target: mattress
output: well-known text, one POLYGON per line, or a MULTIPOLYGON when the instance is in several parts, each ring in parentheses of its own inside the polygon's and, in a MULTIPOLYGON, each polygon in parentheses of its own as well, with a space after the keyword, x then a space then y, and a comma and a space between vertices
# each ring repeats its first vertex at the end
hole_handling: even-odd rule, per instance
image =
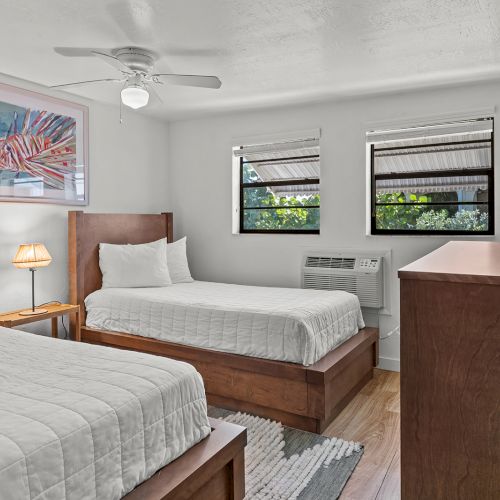
POLYGON ((119 499, 162 467, 179 456, 210 433, 202 378, 191 365, 160 357, 38 336, 19 331, 0 328, 0 499, 5 500, 23 499, 50 500, 119 499))
POLYGON ((122 332, 220 351, 256 357, 311 365, 358 332, 364 325, 358 298, 346 292, 262 287, 196 281, 191 283, 180 283, 162 288, 141 288, 101 289, 90 294, 85 301, 87 312, 86 325, 93 328, 122 332))

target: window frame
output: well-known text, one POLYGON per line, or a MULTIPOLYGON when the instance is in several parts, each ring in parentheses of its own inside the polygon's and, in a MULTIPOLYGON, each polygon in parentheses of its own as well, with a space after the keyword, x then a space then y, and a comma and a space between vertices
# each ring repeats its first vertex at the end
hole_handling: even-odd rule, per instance
MULTIPOLYGON (((244 189, 249 188, 279 186, 287 186, 312 184, 316 184, 320 185, 320 178, 302 178, 294 180, 251 182, 243 182, 244 169, 244 165, 247 164, 262 162, 262 160, 244 160, 244 156, 239 156, 239 234, 313 234, 320 235, 320 228, 316 229, 245 229, 244 224, 244 220, 245 210, 273 210, 284 209, 313 208, 320 209, 320 205, 271 207, 267 206, 259 207, 244 207, 244 189)), ((316 158, 320 159, 320 154, 317 155, 295 156, 283 158, 270 159, 267 161, 279 161, 306 158, 316 158)))
MULTIPOLYGON (((433 235, 440 236, 444 235, 455 236, 490 236, 495 235, 494 180, 494 124, 490 139, 473 140, 443 143, 437 142, 432 144, 413 146, 407 146, 407 148, 420 148, 472 143, 490 143, 491 161, 491 167, 480 169, 443 170, 424 172, 412 172, 396 174, 375 174, 375 144, 370 144, 370 217, 370 225, 371 235, 433 235), (422 178, 453 176, 475 176, 482 175, 488 176, 488 198, 486 202, 427 203, 431 206, 448 205, 488 205, 488 229, 484 231, 450 230, 382 229, 376 228, 376 205, 390 205, 376 203, 376 180, 387 179, 422 178)), ((410 203, 416 206, 426 205, 421 203, 410 203)), ((379 151, 388 150, 392 148, 380 148, 379 151)), ((406 149, 403 147, 395 147, 392 149, 406 149)))

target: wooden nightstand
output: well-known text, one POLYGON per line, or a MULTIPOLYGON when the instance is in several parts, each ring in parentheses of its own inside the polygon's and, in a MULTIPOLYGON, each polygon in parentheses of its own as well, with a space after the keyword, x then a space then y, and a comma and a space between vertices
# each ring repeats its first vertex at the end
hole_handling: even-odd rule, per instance
POLYGON ((57 338, 58 336, 58 317, 68 314, 74 314, 76 327, 75 328, 74 341, 81 341, 80 328, 80 305, 60 304, 48 304, 43 306, 48 312, 30 316, 24 316, 19 314, 23 309, 15 311, 3 313, 0 313, 0 326, 10 328, 43 320, 51 319, 52 323, 52 337, 57 338))

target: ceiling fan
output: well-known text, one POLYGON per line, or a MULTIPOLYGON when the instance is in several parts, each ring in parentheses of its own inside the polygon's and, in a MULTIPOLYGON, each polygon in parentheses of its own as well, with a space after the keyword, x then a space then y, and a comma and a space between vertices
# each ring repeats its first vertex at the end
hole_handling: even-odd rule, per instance
POLYGON ((61 47, 54 47, 55 52, 61 55, 69 57, 97 57, 106 62, 121 72, 121 77, 82 81, 51 86, 51 88, 65 88, 97 83, 120 83, 124 85, 121 91, 121 100, 124 105, 137 109, 147 105, 150 95, 162 102, 153 86, 165 84, 209 88, 217 89, 221 87, 221 81, 215 76, 170 74, 166 73, 154 73, 154 64, 157 58, 153 52, 146 49, 135 47, 125 47, 116 49, 110 52, 100 49, 61 47))

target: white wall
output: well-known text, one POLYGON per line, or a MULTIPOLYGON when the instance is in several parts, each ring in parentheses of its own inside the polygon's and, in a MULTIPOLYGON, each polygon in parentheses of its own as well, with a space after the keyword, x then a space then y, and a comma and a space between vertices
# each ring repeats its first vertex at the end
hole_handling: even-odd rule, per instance
MULTIPOLYGON (((90 204, 86 207, 77 207, 28 203, 0 203, 0 311, 15 309, 31 305, 31 277, 29 271, 16 269, 10 264, 19 243, 40 241, 44 243, 53 257, 51 265, 36 272, 36 299, 38 303, 54 300, 64 301, 68 300, 67 255, 67 210, 81 210, 96 212, 133 212, 154 213, 166 210, 168 200, 167 165, 168 124, 130 112, 124 114, 124 123, 120 124, 118 107, 103 105, 66 95, 65 98, 89 105, 89 177, 90 181, 89 196, 90 204)), ((32 90, 48 93, 46 89, 7 77, 1 77, 0 81, 32 90)), ((47 331, 48 325, 33 324, 25 329, 47 331)))
MULTIPOLYGON (((379 318, 382 336, 399 324, 399 285, 396 270, 447 242, 447 237, 366 236, 365 127, 367 122, 408 119, 467 111, 485 107, 493 108, 500 100, 500 84, 486 84, 441 89, 295 107, 228 114, 170 124, 169 161, 169 179, 173 187, 170 206, 174 211, 174 227, 177 236, 188 235, 188 251, 193 274, 198 279, 249 284, 297 287, 300 283, 300 263, 306 248, 323 249, 345 247, 393 250, 389 284, 392 297, 392 315, 379 318), (231 156, 232 138, 307 129, 321 127, 321 235, 232 235, 232 203, 231 156)), ((399 369, 399 337, 395 335, 380 342, 381 366, 399 369)))

